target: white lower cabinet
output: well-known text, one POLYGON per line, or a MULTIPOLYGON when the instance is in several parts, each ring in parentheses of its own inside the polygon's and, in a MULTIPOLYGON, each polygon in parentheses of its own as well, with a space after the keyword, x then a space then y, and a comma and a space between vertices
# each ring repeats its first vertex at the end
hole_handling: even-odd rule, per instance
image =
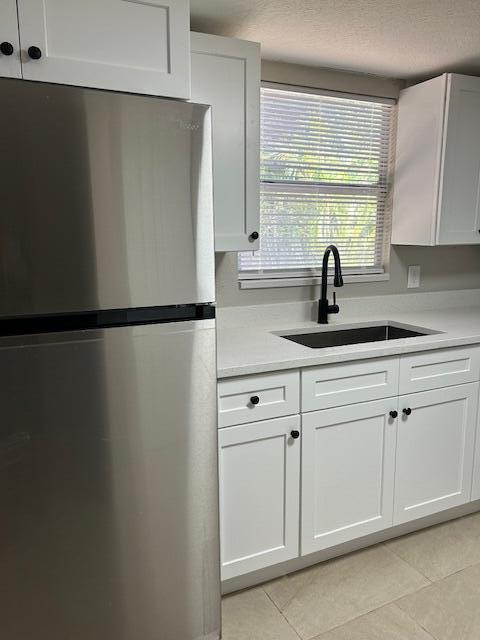
POLYGON ((396 458, 394 525, 423 517, 468 502, 471 497, 471 488, 478 399, 478 382, 407 395, 400 396, 396 458))
POLYGON ((396 426, 395 412, 390 416, 397 408, 397 397, 320 411, 302 416, 302 521, 301 550, 303 555, 330 547, 389 527, 392 523, 396 426))
POLYGON ((232 578, 301 556, 306 556, 410 521, 414 521, 480 499, 480 479, 479 350, 472 346, 405 355, 400 358, 384 358, 304 369, 299 377, 298 371, 260 374, 222 381, 219 388, 220 425, 235 420, 237 425, 219 429, 222 566, 222 579, 232 578), (278 417, 283 413, 299 411, 299 396, 301 400, 301 415, 278 417), (257 407, 266 412, 254 423, 257 407), (252 416, 248 424, 237 424, 246 419, 247 412, 252 416), (390 397, 381 398, 389 389, 390 397))
POLYGON ((288 417, 219 429, 220 518, 221 540, 221 573, 224 580, 299 556, 299 500, 300 484, 299 480, 300 466, 300 416, 288 417))

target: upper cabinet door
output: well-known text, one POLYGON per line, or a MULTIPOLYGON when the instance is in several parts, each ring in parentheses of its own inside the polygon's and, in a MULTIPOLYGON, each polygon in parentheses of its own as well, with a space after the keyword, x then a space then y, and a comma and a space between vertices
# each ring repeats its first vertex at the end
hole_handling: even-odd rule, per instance
POLYGON ((260 115, 260 45, 256 43, 196 33, 191 33, 192 61, 192 101, 212 105, 215 230, 215 247, 217 252, 258 249, 259 213, 259 177, 260 115))
POLYGON ((440 216, 438 228, 438 244, 480 244, 480 78, 460 75, 448 75, 448 82, 443 165, 442 170, 440 216))
POLYGON ((22 48, 23 75, 25 79, 181 98, 189 98, 190 88, 189 0, 99 0, 17 0, 22 48))
POLYGON ((480 244, 480 78, 454 74, 445 74, 401 91, 399 104, 393 205, 392 244, 436 246, 443 245, 480 244))
POLYGON ((20 53, 16 0, 1 0, 0 7, 0 77, 22 78, 20 53))

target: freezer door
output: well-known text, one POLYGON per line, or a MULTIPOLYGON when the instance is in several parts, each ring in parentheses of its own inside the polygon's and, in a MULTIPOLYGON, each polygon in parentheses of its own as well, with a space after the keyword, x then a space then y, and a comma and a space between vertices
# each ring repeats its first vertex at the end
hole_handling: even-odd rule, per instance
POLYGON ((13 640, 213 640, 219 638, 220 619, 215 377, 215 334, 213 320, 49 335, 24 339, 3 339, 0 349, 0 394, 2 411, 0 425, 0 611, 2 638, 13 640))
POLYGON ((214 301, 214 269, 211 137, 210 111, 208 107, 152 97, 9 79, 0 79, 0 194, 0 315, 40 314, 205 302, 214 301))

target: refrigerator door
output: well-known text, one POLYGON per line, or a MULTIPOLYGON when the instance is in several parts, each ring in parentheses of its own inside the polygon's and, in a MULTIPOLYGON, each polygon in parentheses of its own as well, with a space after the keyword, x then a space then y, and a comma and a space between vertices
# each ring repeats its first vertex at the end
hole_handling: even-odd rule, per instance
POLYGON ((38 315, 100 309, 159 306, 214 301, 214 269, 211 136, 210 109, 204 106, 152 97, 9 79, 0 79, 0 194, 0 316, 38 315))
POLYGON ((0 426, 0 610, 2 638, 13 640, 213 640, 219 638, 220 621, 215 353, 214 320, 2 339, 0 346, 0 379, 2 418, 0 426))

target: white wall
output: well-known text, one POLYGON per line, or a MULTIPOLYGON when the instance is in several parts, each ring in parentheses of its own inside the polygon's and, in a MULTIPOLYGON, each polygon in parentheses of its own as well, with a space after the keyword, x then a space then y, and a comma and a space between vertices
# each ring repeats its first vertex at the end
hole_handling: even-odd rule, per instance
MULTIPOLYGON (((363 283, 345 285, 338 297, 350 297, 402 293, 407 291, 407 271, 409 265, 421 265, 421 288, 408 291, 414 292, 476 288, 480 287, 480 246, 452 247, 391 247, 389 268, 390 281, 363 283)), ((266 61, 262 62, 262 79, 266 81, 385 97, 397 98, 405 83, 398 80, 284 63, 266 61)), ((237 306, 267 303, 302 301, 316 299, 319 294, 318 287, 309 286, 281 288, 240 290, 238 286, 237 267, 237 253, 217 254, 217 298, 219 306, 237 306)))

